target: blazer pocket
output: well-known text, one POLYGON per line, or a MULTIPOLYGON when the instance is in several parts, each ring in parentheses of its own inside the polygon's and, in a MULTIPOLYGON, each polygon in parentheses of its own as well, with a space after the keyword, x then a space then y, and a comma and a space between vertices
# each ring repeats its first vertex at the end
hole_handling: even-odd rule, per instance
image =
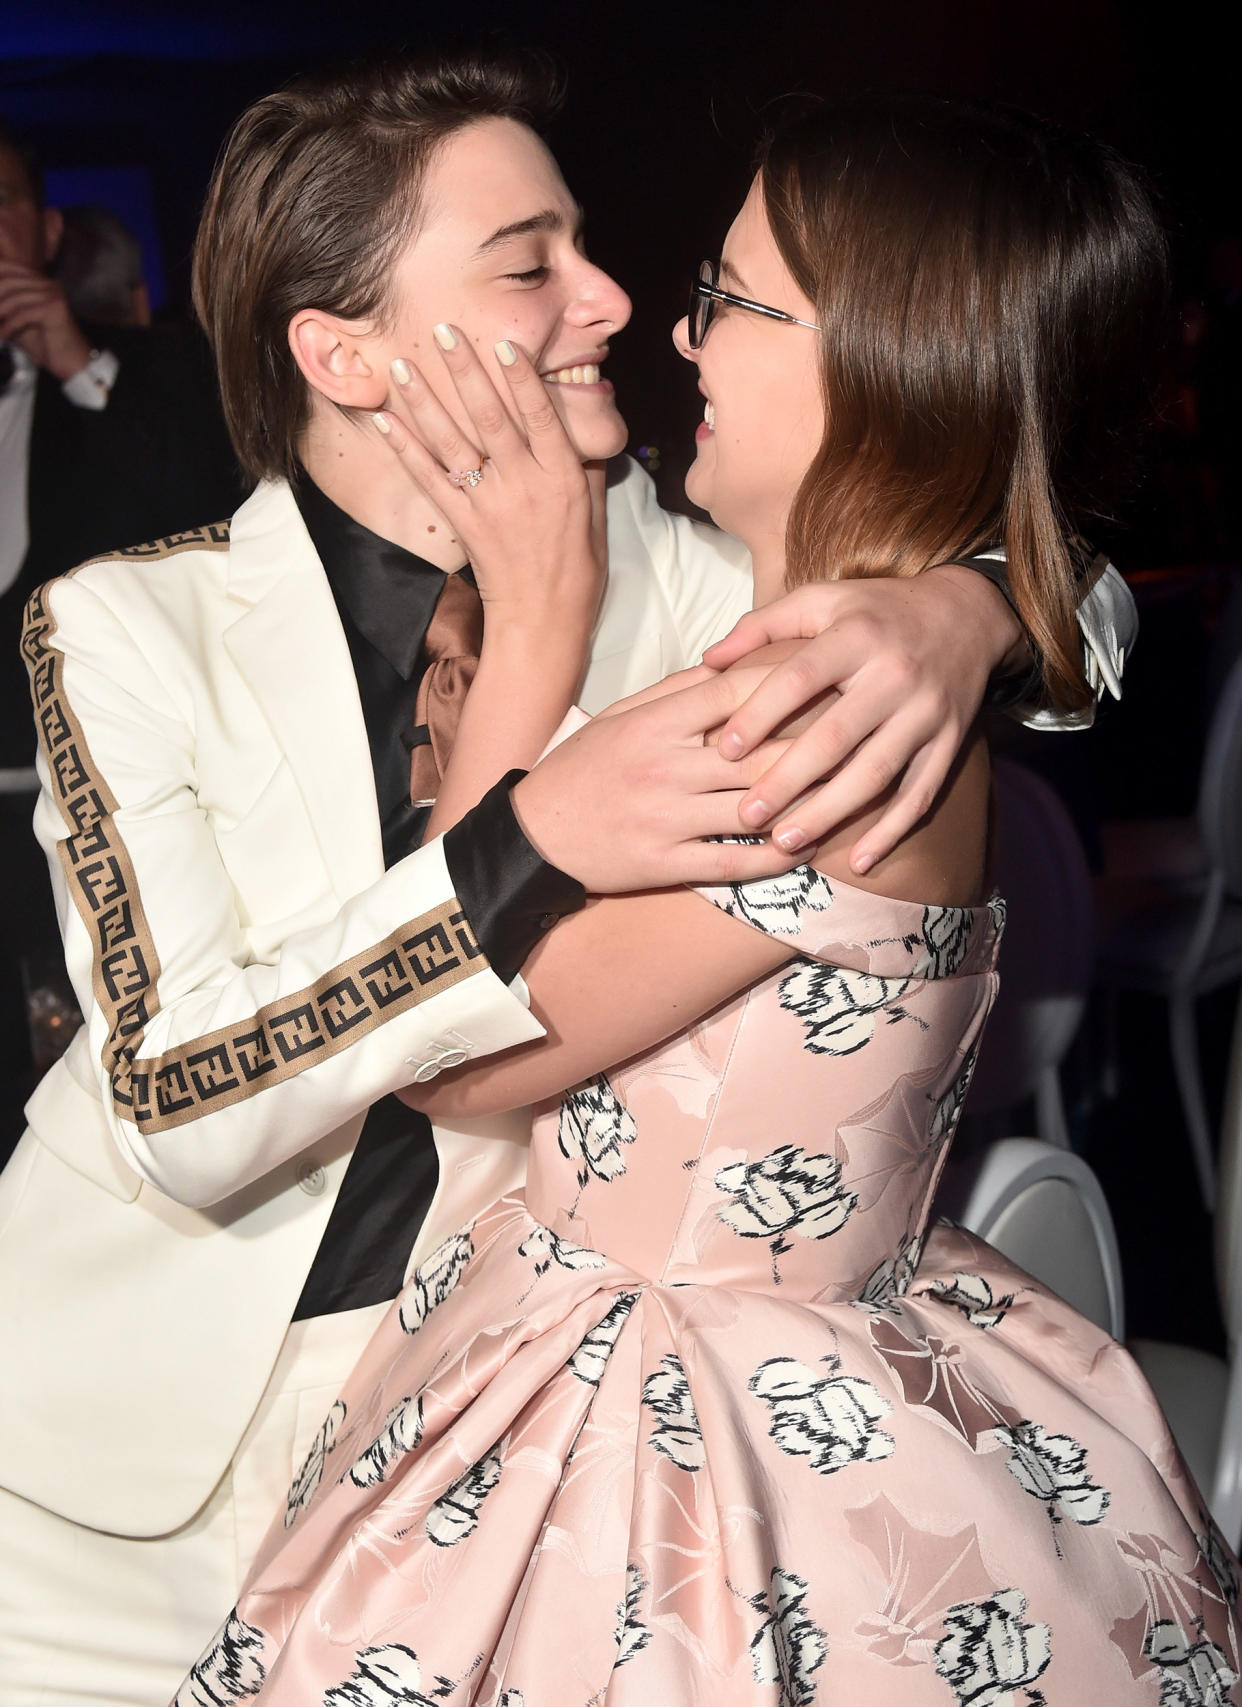
POLYGON ((239 920, 254 940, 260 957, 301 922, 313 922, 325 902, 334 911, 336 907, 331 880, 303 797, 287 761, 282 759, 246 810, 232 821, 221 810, 211 813, 212 831, 224 866, 234 889, 239 920))

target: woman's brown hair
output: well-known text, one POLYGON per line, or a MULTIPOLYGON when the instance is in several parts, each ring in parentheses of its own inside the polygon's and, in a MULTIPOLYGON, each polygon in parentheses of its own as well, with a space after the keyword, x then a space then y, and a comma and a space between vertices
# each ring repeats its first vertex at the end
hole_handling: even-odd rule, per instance
POLYGON ((560 81, 549 63, 537 56, 457 55, 359 62, 300 80, 252 105, 237 121, 217 161, 196 240, 193 270, 193 300, 215 356, 227 426, 240 462, 253 478, 295 475, 296 450, 309 418, 310 393, 288 347, 288 325, 299 309, 315 308, 350 319, 383 318, 392 263, 418 226, 420 186, 438 147, 456 131, 485 118, 503 116, 541 130, 560 104, 560 81))
POLYGON ((1004 546, 1016 605, 1041 659, 1049 699, 1067 711, 1091 704, 1078 642, 1075 535, 1109 512, 1133 467, 1136 430, 1146 422, 1166 284, 1165 244, 1149 198, 1133 169, 1105 145, 1010 110, 924 97, 860 96, 827 103, 795 117, 764 144, 758 166, 773 238, 800 289, 817 306, 826 434, 792 506, 786 539, 790 585, 821 576, 826 562, 837 575, 908 574, 991 547, 1004 546))

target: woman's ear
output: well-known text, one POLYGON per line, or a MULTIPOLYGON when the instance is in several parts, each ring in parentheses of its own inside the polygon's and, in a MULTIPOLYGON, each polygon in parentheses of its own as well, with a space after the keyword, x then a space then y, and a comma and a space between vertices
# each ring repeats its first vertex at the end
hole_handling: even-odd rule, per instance
POLYGON ((338 406, 372 411, 383 407, 388 395, 387 373, 378 371, 371 350, 370 329, 312 308, 298 312, 289 323, 288 342, 294 359, 310 387, 338 406))

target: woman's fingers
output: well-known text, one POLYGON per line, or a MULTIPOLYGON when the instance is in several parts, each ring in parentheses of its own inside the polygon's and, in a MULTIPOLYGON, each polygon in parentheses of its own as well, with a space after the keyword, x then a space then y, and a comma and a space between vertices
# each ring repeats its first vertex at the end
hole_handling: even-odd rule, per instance
MULTIPOLYGON (((435 394, 416 365, 402 357, 391 364, 392 390, 390 408, 375 417, 378 427, 383 413, 405 426, 409 435, 417 439, 437 461, 442 482, 447 474, 458 473, 481 466, 484 456, 477 443, 471 440, 435 394)), ((390 432, 390 443, 395 443, 390 432)))
POLYGON ((470 423, 473 438, 486 458, 503 463, 505 456, 523 449, 523 436, 470 340, 457 328, 445 323, 435 325, 434 335, 444 367, 448 372, 465 415, 470 423))
POLYGON ((446 479, 444 467, 393 410, 373 413, 372 422, 418 486, 442 514, 448 526, 457 528, 468 513, 469 503, 466 493, 446 479))
MULTIPOLYGON (((877 822, 851 850, 851 867, 861 874, 896 845, 897 841, 927 813, 948 773, 960 744, 957 731, 941 731, 929 739, 921 726, 893 719, 862 744, 833 777, 776 820, 771 832, 778 844, 793 851, 819 841, 832 830, 875 803, 901 776, 903 782, 877 822)), ((767 777, 758 782, 755 792, 768 792, 767 777)))
POLYGON ((508 340, 496 344, 495 349, 511 398, 531 452, 542 465, 549 466, 558 458, 576 463, 580 461, 546 386, 526 353, 508 340))
POLYGON ((929 811, 953 764, 957 752, 956 737, 943 733, 926 746, 909 764, 897 794, 881 817, 850 850, 850 866, 860 876, 893 851, 899 843, 929 811))

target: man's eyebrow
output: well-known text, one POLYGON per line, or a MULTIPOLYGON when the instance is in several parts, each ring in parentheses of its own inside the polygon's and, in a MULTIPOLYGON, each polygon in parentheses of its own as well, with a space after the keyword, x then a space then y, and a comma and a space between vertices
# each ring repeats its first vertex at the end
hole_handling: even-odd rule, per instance
MULTIPOLYGON (((547 208, 525 219, 513 222, 497 229, 478 248, 475 256, 483 256, 512 239, 538 232, 556 232, 562 230, 566 223, 566 215, 561 209, 547 208)), ((574 207, 575 236, 581 231, 583 220, 582 208, 574 207)))

